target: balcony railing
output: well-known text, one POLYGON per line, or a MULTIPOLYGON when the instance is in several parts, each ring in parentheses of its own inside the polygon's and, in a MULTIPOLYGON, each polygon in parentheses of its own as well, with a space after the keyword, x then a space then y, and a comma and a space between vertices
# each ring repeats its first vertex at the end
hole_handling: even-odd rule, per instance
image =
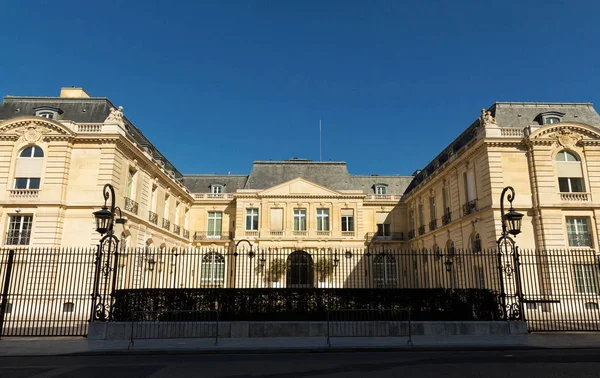
POLYGON ((27 245, 30 243, 30 239, 31 231, 20 232, 16 231, 8 231, 6 235, 6 239, 5 244, 8 245, 27 245))
POLYGON ((414 238, 415 236, 415 230, 413 229, 411 230, 409 230, 408 234, 408 238, 409 240, 414 238))
POLYGON ((328 231, 325 230, 321 231, 316 231, 316 235, 319 236, 329 236, 331 235, 331 231, 327 230, 328 231))
POLYGON ((307 231, 305 230, 294 230, 293 232, 294 236, 307 236, 307 231))
POLYGON ((259 235, 259 231, 257 230, 245 230, 244 234, 248 237, 258 237, 259 235))
POLYGON ((149 215, 148 220, 152 223, 157 224, 158 222, 158 215, 155 213, 151 211, 149 211, 149 215))
POLYGON ((425 225, 420 225, 422 226, 419 226, 418 230, 419 236, 424 235, 425 233, 425 225))
POLYGON ((371 200, 377 200, 396 201, 400 201, 401 197, 401 195, 393 194, 370 194, 372 195, 367 195, 364 199, 368 201, 371 200))
POLYGON ((435 219, 429 222, 429 231, 434 231, 437 227, 437 219, 435 219))
POLYGON ((99 123, 94 123, 90 124, 78 124, 77 127, 77 132, 82 133, 97 133, 102 132, 102 128, 103 124, 99 123))
POLYGON ((233 199, 233 193, 194 193, 194 199, 199 200, 214 200, 229 199, 233 199))
POLYGON ((590 234, 568 234, 568 239, 569 247, 591 247, 591 241, 590 234))
POLYGON ((580 192, 561 192, 560 195, 560 199, 563 201, 571 201, 575 202, 580 201, 589 201, 590 195, 590 193, 580 192))
POLYGON ((382 234, 381 234, 377 232, 375 233, 369 233, 367 236, 368 239, 382 241, 380 240, 400 241, 404 240, 404 233, 402 232, 390 232, 382 234))
POLYGON ((270 231, 270 235, 272 236, 283 237, 284 235, 284 231, 270 231))
POLYGON ((173 227, 173 232, 178 235, 180 235, 181 229, 179 225, 174 224, 173 227))
POLYGON ((33 199, 38 198, 38 194, 39 190, 37 189, 11 189, 10 192, 10 198, 25 199, 33 199))
POLYGON ((139 204, 135 201, 127 197, 125 197, 125 204, 124 208, 125 210, 135 214, 137 215, 138 214, 138 210, 139 204))
POLYGON ((224 233, 220 231, 209 231, 211 232, 203 231, 198 231, 194 232, 194 241, 215 240, 231 240, 231 235, 228 233, 224 233))
POLYGON ((355 231, 341 231, 342 236, 345 237, 354 237, 355 235, 355 231))
POLYGON ((162 227, 167 230, 170 230, 170 226, 171 224, 169 220, 164 218, 163 217, 162 227))
POLYGON ((451 212, 448 207, 446 211, 443 215, 442 218, 442 226, 449 225, 447 224, 451 223, 452 218, 451 216, 451 212))
POLYGON ((184 229, 183 230, 183 237, 187 239, 189 239, 190 234, 189 231, 190 230, 184 229))
POLYGON ((476 210, 476 199, 475 199, 468 202, 463 205, 463 216, 466 216, 471 214, 475 212, 476 210))

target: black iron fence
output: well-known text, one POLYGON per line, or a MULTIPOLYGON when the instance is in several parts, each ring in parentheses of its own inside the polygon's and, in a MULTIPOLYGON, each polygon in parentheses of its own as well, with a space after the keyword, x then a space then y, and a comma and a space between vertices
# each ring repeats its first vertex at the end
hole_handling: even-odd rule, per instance
POLYGON ((263 320, 266 312, 273 319, 282 319, 274 312, 303 314, 308 309, 321 320, 328 310, 348 308, 393 308, 397 306, 412 307, 414 318, 427 319, 435 311, 455 320, 506 318, 527 320, 530 330, 548 331, 561 330, 600 331, 600 259, 594 250, 583 248, 565 250, 521 251, 515 256, 499 255, 496 250, 462 251, 399 250, 386 248, 287 249, 249 249, 197 248, 165 250, 149 248, 119 249, 117 258, 103 261, 96 267, 97 248, 29 248, 0 249, 0 282, 2 293, 0 308, 0 335, 31 336, 85 335, 92 310, 95 273, 111 278, 110 285, 99 286, 107 312, 197 310, 218 310, 223 316, 238 319, 251 315, 263 320), (205 303, 207 306, 191 307, 193 303, 205 303), (253 305, 260 307, 258 314, 251 309, 253 305))

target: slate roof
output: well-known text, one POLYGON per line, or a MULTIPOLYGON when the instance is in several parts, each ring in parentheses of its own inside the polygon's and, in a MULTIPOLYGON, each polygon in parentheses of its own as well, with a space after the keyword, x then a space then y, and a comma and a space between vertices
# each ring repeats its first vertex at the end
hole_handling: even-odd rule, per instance
MULTIPOLYGON (((110 112, 110 107, 117 108, 108 98, 80 98, 58 97, 36 97, 14 96, 6 96, 0 106, 0 120, 4 120, 21 116, 31 116, 35 115, 36 109, 42 107, 60 109, 62 112, 60 119, 73 121, 79 123, 100 123, 104 122, 110 112)), ((146 138, 140 130, 136 127, 124 116, 125 126, 129 133, 136 142, 152 154, 155 159, 163 162, 166 170, 171 171, 178 180, 181 180, 183 176, 165 156, 161 154, 157 148, 146 138)))
POLYGON ((361 190, 366 194, 375 194, 375 185, 380 184, 387 185, 387 194, 403 194, 405 190, 413 179, 413 176, 386 176, 373 175, 369 176, 350 176, 350 182, 352 189, 361 190))
POLYGON ((249 175, 227 175, 205 174, 187 174, 183 176, 183 184, 193 193, 210 193, 211 185, 215 184, 224 185, 223 190, 224 193, 233 193, 240 189, 244 189, 248 176, 249 175))
MULTIPOLYGON (((583 123, 600 128, 600 116, 595 110, 592 103, 552 103, 530 102, 496 102, 488 109, 496 120, 499 127, 514 128, 524 128, 530 125, 535 124, 542 125, 542 121, 541 114, 549 112, 556 112, 562 114, 561 121, 583 123)), ((423 169, 417 172, 412 181, 405 190, 404 195, 408 194, 429 175, 437 170, 440 165, 447 161, 450 156, 458 151, 476 136, 479 125, 479 119, 476 119, 462 134, 451 143, 423 169)))

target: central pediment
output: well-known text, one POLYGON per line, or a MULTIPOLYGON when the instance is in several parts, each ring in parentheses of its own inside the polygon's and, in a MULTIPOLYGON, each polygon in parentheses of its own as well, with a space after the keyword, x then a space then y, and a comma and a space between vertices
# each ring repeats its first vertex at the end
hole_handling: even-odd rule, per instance
POLYGON ((341 196, 343 194, 335 190, 330 189, 301 178, 296 178, 265 190, 258 193, 259 196, 341 196))

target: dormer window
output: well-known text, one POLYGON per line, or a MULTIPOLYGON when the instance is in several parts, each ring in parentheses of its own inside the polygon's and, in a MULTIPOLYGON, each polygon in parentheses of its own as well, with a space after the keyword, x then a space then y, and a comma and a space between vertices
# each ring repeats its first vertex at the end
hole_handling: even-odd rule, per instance
POLYGON ((562 121, 562 117, 566 114, 562 113, 556 112, 546 112, 540 114, 536 117, 539 123, 540 119, 543 125, 558 123, 562 121))
POLYGON ((211 193, 214 194, 219 194, 223 193, 223 185, 218 184, 215 184, 211 185, 211 193))
POLYGON ((38 108, 35 108, 35 116, 51 119, 58 119, 59 115, 63 113, 62 110, 61 110, 57 108, 42 107, 38 108))
POLYGON ((387 194, 387 185, 383 184, 379 184, 374 186, 375 194, 378 195, 383 195, 387 194))

